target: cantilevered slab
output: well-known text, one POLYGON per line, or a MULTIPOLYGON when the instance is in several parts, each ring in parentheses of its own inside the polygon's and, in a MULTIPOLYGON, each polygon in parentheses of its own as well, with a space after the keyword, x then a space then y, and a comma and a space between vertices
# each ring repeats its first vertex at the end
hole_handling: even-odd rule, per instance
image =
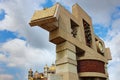
POLYGON ((51 31, 57 28, 58 27, 57 23, 58 15, 57 15, 59 11, 58 10, 58 6, 60 5, 57 4, 53 6, 53 7, 41 10, 39 10, 35 11, 34 15, 33 15, 29 24, 32 26, 39 26, 48 31, 51 31))
POLYGON ((108 60, 112 60, 111 51, 110 53, 110 48, 105 48, 105 56, 108 60))

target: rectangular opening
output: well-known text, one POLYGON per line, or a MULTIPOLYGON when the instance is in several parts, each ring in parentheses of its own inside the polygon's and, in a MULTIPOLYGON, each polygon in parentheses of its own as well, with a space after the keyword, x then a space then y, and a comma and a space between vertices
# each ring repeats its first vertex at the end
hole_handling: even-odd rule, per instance
POLYGON ((83 18, 83 24, 85 36, 86 44, 87 46, 92 47, 92 39, 90 26, 83 18))
POLYGON ((77 30, 78 24, 76 23, 71 19, 70 18, 71 28, 72 29, 71 33, 74 38, 76 38, 77 34, 77 30))
POLYGON ((85 51, 81 49, 76 46, 76 57, 79 57, 84 56, 85 51))

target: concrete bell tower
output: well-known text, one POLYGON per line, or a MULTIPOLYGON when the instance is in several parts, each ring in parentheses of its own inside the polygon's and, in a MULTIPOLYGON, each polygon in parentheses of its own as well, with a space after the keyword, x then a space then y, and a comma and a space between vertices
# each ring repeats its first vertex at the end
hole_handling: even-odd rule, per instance
MULTIPOLYGON (((111 57, 109 48, 105 48, 104 42, 98 37, 94 34, 93 28, 92 25, 92 21, 88 14, 77 4, 74 4, 72 8, 72 14, 65 9, 64 7, 57 3, 53 6, 49 8, 42 10, 40 10, 36 11, 31 19, 30 24, 32 26, 39 26, 44 29, 50 32, 49 41, 55 44, 56 44, 56 74, 62 77, 60 80, 88 80, 86 79, 93 80, 106 80, 108 79, 108 75, 106 71, 105 70, 105 65, 107 65, 109 59, 110 61, 111 59, 111 57)), ((57 77, 55 80, 59 80, 57 77)))

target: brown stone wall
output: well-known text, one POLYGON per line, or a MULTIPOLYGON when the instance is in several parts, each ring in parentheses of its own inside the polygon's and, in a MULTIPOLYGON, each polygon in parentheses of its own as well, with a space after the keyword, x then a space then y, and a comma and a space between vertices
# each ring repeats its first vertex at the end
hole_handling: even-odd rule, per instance
POLYGON ((94 60, 78 60, 77 63, 78 64, 77 67, 79 73, 82 72, 96 72, 105 73, 104 64, 105 63, 100 61, 94 60))
POLYGON ((42 78, 39 80, 49 80, 46 78, 42 78))

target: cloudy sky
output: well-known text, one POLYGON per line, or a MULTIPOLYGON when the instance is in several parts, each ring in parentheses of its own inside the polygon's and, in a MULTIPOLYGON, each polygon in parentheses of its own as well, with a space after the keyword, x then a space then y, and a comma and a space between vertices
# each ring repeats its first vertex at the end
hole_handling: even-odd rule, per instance
POLYGON ((78 3, 91 17, 93 21, 94 32, 105 41, 106 45, 106 47, 110 47, 111 49, 112 57, 112 61, 109 61, 108 68, 108 69, 110 80, 119 80, 120 78, 119 74, 120 74, 120 23, 120 0, 0 0, 0 80, 27 80, 27 72, 29 68, 33 68, 33 70, 43 71, 43 66, 46 64, 50 65, 50 64, 54 63, 55 59, 55 45, 49 42, 49 36, 48 32, 36 26, 31 28, 28 23, 29 23, 30 19, 33 14, 35 10, 39 10, 45 8, 45 7, 49 7, 53 5, 57 2, 61 3, 64 7, 70 11, 71 11, 71 6, 76 3, 78 3))

